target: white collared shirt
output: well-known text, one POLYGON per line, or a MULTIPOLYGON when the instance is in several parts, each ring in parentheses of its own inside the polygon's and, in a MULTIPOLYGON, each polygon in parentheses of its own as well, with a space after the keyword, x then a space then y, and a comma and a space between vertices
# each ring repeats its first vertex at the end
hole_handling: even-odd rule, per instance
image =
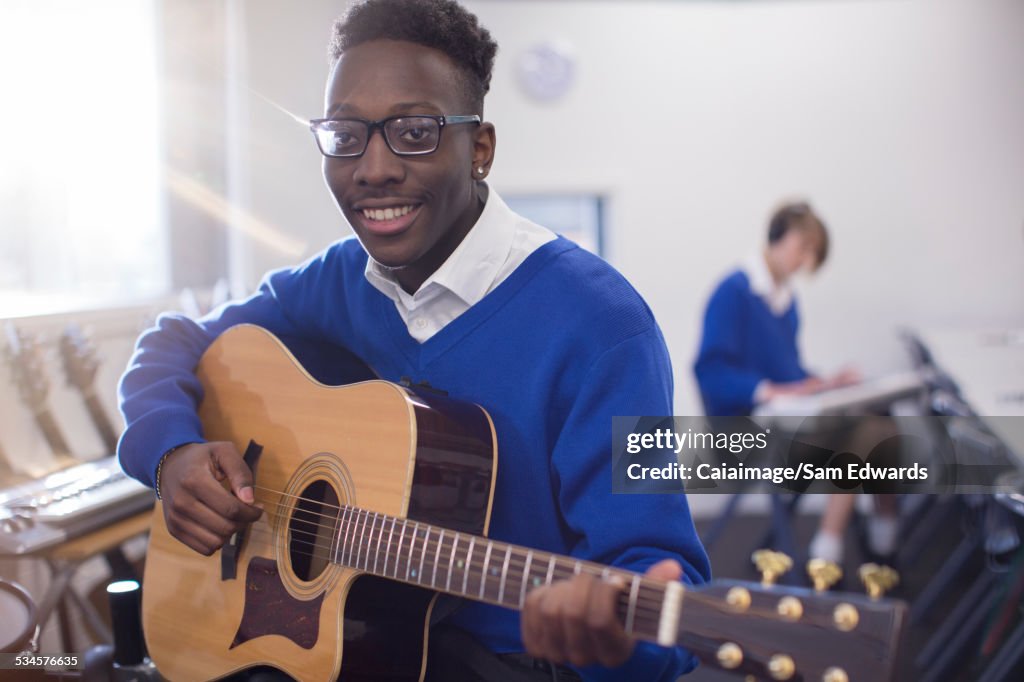
POLYGON ((761 297, 775 316, 781 316, 786 313, 793 301, 793 289, 788 283, 778 284, 772 276, 763 253, 756 253, 744 260, 741 268, 747 276, 752 292, 761 297))
POLYGON ((364 275, 369 283, 393 301, 411 336, 422 344, 497 287, 540 246, 557 238, 553 232, 514 213, 490 187, 486 204, 476 223, 452 254, 412 295, 406 292, 397 281, 393 272, 369 257, 364 275))

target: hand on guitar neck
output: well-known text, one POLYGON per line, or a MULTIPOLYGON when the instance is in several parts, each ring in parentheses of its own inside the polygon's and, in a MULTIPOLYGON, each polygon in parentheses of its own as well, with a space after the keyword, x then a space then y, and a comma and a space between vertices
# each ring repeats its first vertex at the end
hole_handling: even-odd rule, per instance
POLYGON ((209 556, 222 546, 232 535, 260 517, 262 509, 254 503, 253 474, 234 445, 228 442, 212 442, 183 445, 166 456, 160 468, 158 485, 163 503, 163 511, 167 528, 174 537, 197 552, 209 556))
MULTIPOLYGON (((570 579, 532 590, 527 596, 521 616, 521 635, 526 650, 530 655, 560 664, 569 663, 580 667, 596 663, 613 668, 624 663, 632 654, 636 641, 626 633, 616 609, 619 594, 626 588, 625 584, 604 580, 590 574, 580 574, 570 579)), ((652 565, 645 573, 645 577, 666 581, 680 580, 683 574, 680 564, 671 558, 652 565)))

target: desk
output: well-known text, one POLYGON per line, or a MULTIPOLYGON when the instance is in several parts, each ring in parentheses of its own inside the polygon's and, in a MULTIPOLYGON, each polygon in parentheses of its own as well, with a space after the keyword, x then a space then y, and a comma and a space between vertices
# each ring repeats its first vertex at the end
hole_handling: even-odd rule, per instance
MULTIPOLYGON (((43 559, 51 570, 51 583, 38 606, 38 623, 41 629, 47 623, 54 609, 65 599, 75 604, 94 630, 102 635, 107 642, 112 642, 112 634, 95 609, 69 587, 74 574, 84 561, 118 547, 128 540, 149 531, 152 512, 146 511, 124 519, 105 527, 43 551, 30 557, 43 559)), ((66 623, 62 623, 61 636, 65 651, 71 651, 71 643, 66 623)))
POLYGON ((1019 462, 1024 467, 1024 420, 1011 417, 1024 417, 1024 329, 947 330, 928 330, 921 333, 921 338, 930 350, 938 367, 946 372, 957 382, 966 401, 988 426, 1015 454, 1019 462))

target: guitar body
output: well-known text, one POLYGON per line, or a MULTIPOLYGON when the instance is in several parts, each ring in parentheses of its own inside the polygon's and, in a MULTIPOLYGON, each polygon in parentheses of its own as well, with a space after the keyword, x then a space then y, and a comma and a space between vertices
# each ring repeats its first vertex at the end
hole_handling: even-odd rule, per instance
MULTIPOLYGON (((487 534, 496 464, 496 440, 489 416, 480 407, 378 380, 343 386, 326 386, 313 379, 275 337, 259 328, 242 324, 221 335, 203 357, 196 372, 206 391, 199 411, 207 440, 230 440, 243 453, 251 441, 263 447, 255 466, 256 496, 265 513, 242 537, 233 571, 224 567, 224 549, 204 558, 169 535, 160 503, 156 505, 146 565, 143 614, 148 649, 162 675, 171 680, 217 679, 254 666, 269 665, 301 680, 418 680, 425 670, 428 619, 436 592, 370 575, 331 561, 344 547, 344 534, 337 531, 342 504, 480 535, 487 534)), ((382 520, 377 543, 390 540, 382 520)))

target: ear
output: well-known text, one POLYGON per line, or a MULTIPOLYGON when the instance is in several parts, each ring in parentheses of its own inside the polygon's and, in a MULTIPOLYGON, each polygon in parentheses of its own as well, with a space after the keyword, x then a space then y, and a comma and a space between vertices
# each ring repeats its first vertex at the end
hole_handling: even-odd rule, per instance
POLYGON ((493 162, 496 144, 496 134, 494 125, 488 122, 483 122, 476 128, 473 140, 473 163, 470 173, 474 180, 482 180, 488 175, 493 162))

